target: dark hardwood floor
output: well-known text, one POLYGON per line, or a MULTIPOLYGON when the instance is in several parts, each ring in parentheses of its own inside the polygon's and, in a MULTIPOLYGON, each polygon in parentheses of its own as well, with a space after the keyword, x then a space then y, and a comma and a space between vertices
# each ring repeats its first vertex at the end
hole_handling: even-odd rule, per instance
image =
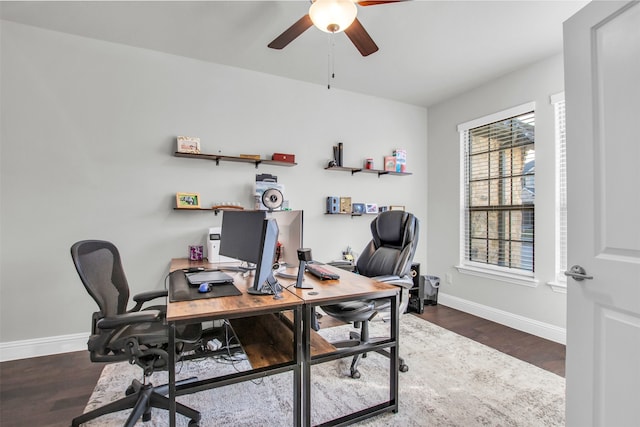
MULTIPOLYGON (((82 413, 100 375, 104 365, 90 362, 87 351, 69 353, 0 363, 0 426, 5 427, 40 426, 69 426, 72 418, 82 413)), ((425 307, 424 313, 420 317, 433 323, 520 359, 562 376, 565 371, 565 346, 512 329, 441 305, 425 307)))

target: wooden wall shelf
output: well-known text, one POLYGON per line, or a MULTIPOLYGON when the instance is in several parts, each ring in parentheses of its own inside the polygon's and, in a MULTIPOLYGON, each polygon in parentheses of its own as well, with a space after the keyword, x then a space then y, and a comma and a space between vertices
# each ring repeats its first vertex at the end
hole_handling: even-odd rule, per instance
POLYGON ((388 175, 403 176, 412 175, 412 173, 406 172, 384 171, 386 170, 372 169, 361 168, 338 166, 329 166, 324 168, 326 170, 341 171, 347 172, 351 172, 351 175, 353 175, 360 172, 365 173, 375 174, 379 177, 382 175, 388 175))
POLYGON ((297 163, 279 161, 264 159, 256 159, 234 156, 219 155, 215 154, 191 153, 186 153, 176 152, 173 154, 177 157, 200 159, 215 161, 218 166, 220 161, 247 163, 254 164, 257 169, 260 164, 290 167, 297 165, 297 163))

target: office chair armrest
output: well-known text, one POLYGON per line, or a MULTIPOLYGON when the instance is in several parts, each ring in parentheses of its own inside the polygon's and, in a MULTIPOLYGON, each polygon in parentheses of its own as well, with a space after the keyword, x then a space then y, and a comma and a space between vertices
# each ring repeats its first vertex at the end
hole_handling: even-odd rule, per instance
POLYGON ((387 275, 383 276, 376 276, 371 278, 380 282, 392 284, 401 287, 409 289, 413 287, 413 280, 408 276, 401 277, 396 275, 387 275))
POLYGON ((148 291, 144 292, 134 295, 132 299, 137 303, 129 312, 136 312, 140 310, 145 302, 158 298, 163 297, 167 297, 169 291, 165 290, 155 290, 153 291, 148 291))
POLYGON ((146 310, 140 312, 126 313, 111 317, 106 317, 98 320, 95 326, 101 329, 114 329, 119 327, 137 323, 142 323, 153 322, 162 320, 161 311, 157 310, 146 310))

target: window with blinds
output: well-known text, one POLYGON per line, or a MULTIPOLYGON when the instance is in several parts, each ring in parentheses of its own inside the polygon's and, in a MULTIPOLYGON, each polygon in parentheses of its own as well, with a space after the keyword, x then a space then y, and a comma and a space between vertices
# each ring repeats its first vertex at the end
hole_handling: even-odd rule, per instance
POLYGON ((479 126, 461 129, 461 139, 464 150, 464 185, 463 208, 464 237, 461 262, 501 267, 516 273, 535 272, 535 207, 535 111, 528 111, 523 113, 479 126))
POLYGON ((567 195, 566 154, 565 105, 564 92, 551 97, 551 102, 554 106, 555 124, 556 154, 556 206, 557 210, 556 227, 556 281, 566 283, 566 277, 563 272, 567 270, 567 195))

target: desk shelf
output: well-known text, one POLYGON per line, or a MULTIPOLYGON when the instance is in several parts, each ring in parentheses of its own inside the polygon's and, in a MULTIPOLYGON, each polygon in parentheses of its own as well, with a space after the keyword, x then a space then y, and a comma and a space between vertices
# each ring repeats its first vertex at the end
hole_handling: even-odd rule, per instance
POLYGON ((388 171, 376 169, 357 168, 355 167, 333 166, 329 166, 324 168, 326 170, 338 171, 349 172, 353 175, 360 172, 364 173, 375 174, 379 177, 383 175, 405 176, 412 175, 412 173, 406 172, 402 172, 388 171))
POLYGON ((246 163, 254 164, 257 169, 260 164, 288 167, 291 167, 297 165, 297 163, 263 159, 257 159, 235 156, 230 156, 213 154, 195 153, 186 153, 176 152, 173 154, 177 157, 200 159, 215 161, 217 167, 219 165, 220 161, 246 163))

